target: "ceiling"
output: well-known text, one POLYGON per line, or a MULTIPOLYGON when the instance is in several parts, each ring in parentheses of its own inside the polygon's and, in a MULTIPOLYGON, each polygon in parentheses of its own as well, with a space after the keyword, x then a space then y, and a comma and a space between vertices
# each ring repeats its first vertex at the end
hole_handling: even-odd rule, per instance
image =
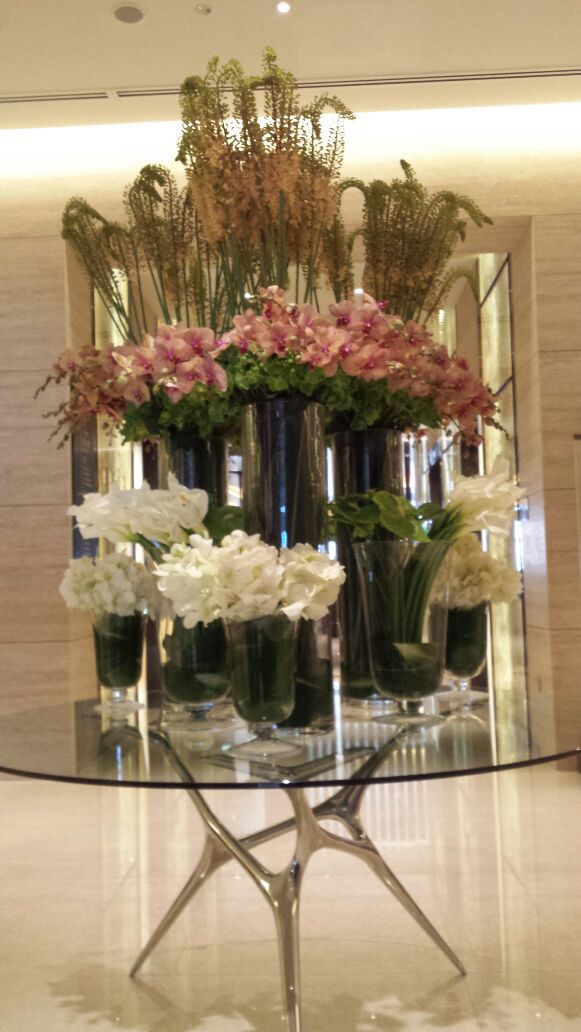
POLYGON ((477 105, 535 103, 581 99, 581 5, 563 0, 425 0, 293 0, 290 14, 278 15, 274 0, 208 0, 213 10, 206 18, 197 14, 194 0, 0 0, 0 127, 9 128, 164 120, 178 117, 177 87, 186 76, 203 72, 210 56, 237 57, 248 72, 259 72, 262 47, 270 43, 277 50, 281 64, 291 69, 308 92, 329 83, 356 111, 459 107, 477 105), (138 24, 122 24, 114 18, 114 9, 121 3, 136 3, 146 14, 138 24))

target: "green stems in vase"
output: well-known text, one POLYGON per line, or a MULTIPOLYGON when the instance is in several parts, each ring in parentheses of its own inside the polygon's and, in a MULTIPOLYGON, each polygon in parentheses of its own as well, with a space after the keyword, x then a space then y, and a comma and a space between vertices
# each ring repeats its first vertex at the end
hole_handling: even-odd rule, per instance
POLYGON ((282 741, 274 736, 277 725, 291 715, 295 704, 295 674, 296 670, 298 622, 292 622, 282 612, 242 622, 225 622, 225 629, 229 653, 233 702, 237 712, 249 725, 256 738, 230 750, 231 755, 242 758, 276 757, 298 751, 297 746, 282 741))
POLYGON ((131 697, 130 690, 136 688, 141 675, 145 619, 144 614, 137 612, 127 617, 105 612, 93 614, 93 633, 98 682, 104 692, 106 708, 113 708, 129 712, 139 707, 139 703, 131 697))
POLYGON ((476 704, 485 701, 487 697, 485 692, 475 692, 470 689, 471 682, 485 667, 487 655, 488 637, 488 602, 483 602, 478 605, 468 608, 449 608, 447 612, 447 633, 445 667, 453 682, 451 690, 440 693, 439 698, 454 707, 467 709, 476 704))
POLYGON ((229 676, 224 629, 220 620, 216 620, 205 626, 200 623, 191 628, 186 628, 180 616, 163 614, 159 622, 159 640, 161 664, 164 717, 174 724, 179 721, 187 726, 193 721, 207 729, 229 720, 229 714, 217 705, 225 700, 229 689, 229 676))
POLYGON ((424 716, 420 711, 421 700, 435 693, 439 687, 444 669, 446 637, 446 611, 431 604, 432 585, 448 551, 448 542, 415 543, 408 541, 376 541, 354 545, 358 562, 370 657, 371 674, 377 691, 386 697, 402 703, 403 716, 394 718, 388 715, 385 720, 425 726, 439 722, 438 718, 424 716))

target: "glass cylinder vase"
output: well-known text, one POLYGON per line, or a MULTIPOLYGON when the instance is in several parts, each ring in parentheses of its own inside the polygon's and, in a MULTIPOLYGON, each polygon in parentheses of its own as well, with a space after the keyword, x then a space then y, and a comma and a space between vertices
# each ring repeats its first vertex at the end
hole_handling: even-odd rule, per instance
POLYGON ((446 610, 432 602, 433 583, 447 555, 449 544, 445 541, 422 543, 403 541, 380 541, 355 544, 354 549, 358 564, 371 671, 375 688, 378 693, 403 705, 404 723, 436 723, 438 718, 425 718, 421 712, 421 700, 435 693, 439 689, 444 668, 446 647, 446 610))
MULTIPOLYGON (((243 505, 247 532, 259 534, 267 543, 279 548, 290 548, 299 542, 318 547, 323 543, 326 501, 326 455, 323 407, 298 394, 271 398, 243 406, 241 428, 243 505)), ((333 724, 332 643, 329 621, 301 621, 298 637, 295 694, 296 706, 286 722, 288 727, 308 732, 328 730, 333 724)))
POLYGON ((145 624, 146 618, 141 612, 125 616, 105 612, 93 614, 93 631, 97 676, 104 704, 108 707, 131 709, 137 708, 138 704, 131 690, 135 689, 141 676, 145 624))
POLYGON ((165 442, 169 468, 179 482, 188 488, 197 488, 205 490, 217 506, 225 506, 228 502, 228 446, 225 438, 216 436, 203 439, 193 431, 171 431, 165 442))

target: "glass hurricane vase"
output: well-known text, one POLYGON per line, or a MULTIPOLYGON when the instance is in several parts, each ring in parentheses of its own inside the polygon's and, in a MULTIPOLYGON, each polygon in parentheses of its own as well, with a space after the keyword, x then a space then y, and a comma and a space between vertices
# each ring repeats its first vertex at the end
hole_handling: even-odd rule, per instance
POLYGON ((471 608, 449 608, 447 614, 447 632, 445 665, 452 682, 452 689, 439 694, 439 699, 459 708, 465 709, 486 700, 486 693, 471 691, 470 685, 473 678, 482 672, 486 663, 488 639, 488 603, 484 602, 471 608))
POLYGON ((195 721, 199 730, 202 723, 208 728, 228 720, 230 716, 223 704, 229 691, 229 673, 224 630, 221 620, 216 620, 206 626, 200 623, 190 629, 185 626, 183 618, 166 612, 159 621, 159 637, 164 717, 173 724, 182 723, 186 726, 195 721))
POLYGON ((275 735, 276 727, 292 714, 295 704, 295 685, 297 654, 298 623, 289 621, 285 614, 274 614, 243 622, 225 622, 225 629, 228 648, 233 704, 239 716, 248 723, 255 738, 229 750, 231 755, 242 758, 276 759, 280 756, 299 752, 298 747, 292 743, 278 739, 275 735))
POLYGON ((137 684, 141 676, 145 622, 146 618, 141 612, 125 616, 109 613, 94 613, 93 618, 93 631, 97 676, 101 691, 101 708, 118 712, 128 712, 140 708, 135 696, 137 684))
POLYGON ((377 693, 400 703, 400 713, 394 717, 390 715, 380 719, 408 726, 430 726, 441 722, 442 718, 423 714, 422 700, 438 691, 444 669, 446 641, 446 610, 432 604, 431 598, 434 579, 446 557, 449 546, 447 542, 416 543, 405 541, 380 541, 356 544, 354 548, 358 565, 368 643, 371 674, 377 693))

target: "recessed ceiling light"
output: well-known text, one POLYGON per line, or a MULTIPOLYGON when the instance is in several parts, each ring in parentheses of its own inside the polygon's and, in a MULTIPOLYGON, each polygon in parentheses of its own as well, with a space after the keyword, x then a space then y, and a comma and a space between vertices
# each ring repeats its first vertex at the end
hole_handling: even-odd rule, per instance
POLYGON ((212 7, 210 4, 202 3, 198 3, 195 9, 197 14, 204 16, 210 15, 212 11, 212 7))
POLYGON ((279 13, 284 14, 289 13, 291 9, 290 3, 285 0, 281 0, 277 3, 276 8, 279 13))
POLYGON ((145 15, 143 11, 138 7, 134 5, 124 5, 117 7, 114 13, 116 19, 127 24, 132 24, 142 21, 145 15))

